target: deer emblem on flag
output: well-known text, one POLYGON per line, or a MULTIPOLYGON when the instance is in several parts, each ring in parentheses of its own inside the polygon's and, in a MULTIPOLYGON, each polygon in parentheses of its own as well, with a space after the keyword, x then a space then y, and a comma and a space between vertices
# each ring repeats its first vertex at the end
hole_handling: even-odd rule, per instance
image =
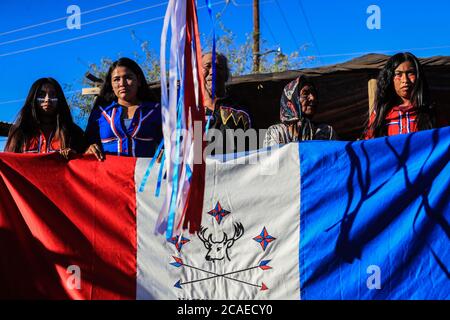
POLYGON ((200 231, 197 234, 198 238, 202 241, 205 247, 208 251, 205 257, 206 260, 214 262, 217 260, 222 260, 226 257, 230 262, 229 250, 234 244, 237 240, 243 236, 244 232, 244 228, 242 224, 238 222, 233 224, 234 228, 234 235, 229 240, 227 233, 223 231, 223 239, 220 241, 214 241, 211 232, 206 238, 206 232, 208 228, 201 227, 200 231))
MULTIPOLYGON (((195 270, 204 274, 203 276, 198 275, 193 278, 189 277, 184 280, 180 278, 174 285, 175 288, 182 289, 186 286, 201 282, 210 281, 215 279, 222 278, 230 282, 238 283, 256 288, 261 291, 265 291, 269 289, 264 282, 259 283, 251 282, 237 278, 236 276, 242 273, 260 271, 264 272, 273 268, 269 264, 271 259, 261 259, 255 264, 235 270, 230 270, 218 272, 214 267, 216 264, 208 265, 214 268, 202 267, 187 261, 186 257, 176 256, 172 255, 173 261, 169 264, 176 268, 195 270)), ((231 232, 226 232, 222 229, 208 228, 200 225, 200 230, 196 233, 197 237, 202 243, 207 250, 206 254, 204 258, 207 262, 226 261, 231 261, 230 250, 236 242, 238 240, 243 237, 245 230, 242 222, 234 222, 232 225, 234 230, 233 234, 230 238, 231 232)), ((224 209, 218 201, 215 208, 208 212, 213 218, 212 221, 218 225, 231 214, 231 211, 224 209)), ((252 239, 258 242, 264 252, 270 242, 277 239, 270 235, 265 226, 260 234, 252 239)), ((180 235, 168 240, 170 243, 174 244, 179 254, 184 244, 190 243, 191 240, 180 235)))

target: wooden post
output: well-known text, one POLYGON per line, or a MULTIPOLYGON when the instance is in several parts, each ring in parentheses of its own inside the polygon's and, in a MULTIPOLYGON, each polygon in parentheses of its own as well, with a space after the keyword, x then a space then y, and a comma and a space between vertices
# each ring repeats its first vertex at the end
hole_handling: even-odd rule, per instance
POLYGON ((100 88, 98 87, 93 87, 91 88, 82 88, 82 95, 98 95, 100 92, 100 88))
POLYGON ((260 69, 260 33, 259 12, 259 0, 253 0, 253 28, 254 26, 253 35, 253 72, 258 73, 260 69))
POLYGON ((370 79, 368 82, 368 93, 369 111, 369 118, 373 111, 376 96, 377 84, 377 80, 375 79, 370 79))

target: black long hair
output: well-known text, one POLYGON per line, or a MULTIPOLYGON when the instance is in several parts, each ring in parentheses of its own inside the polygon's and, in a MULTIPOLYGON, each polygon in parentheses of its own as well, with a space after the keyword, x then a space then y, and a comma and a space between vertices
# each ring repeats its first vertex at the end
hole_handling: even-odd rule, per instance
POLYGON ((94 104, 94 107, 100 106, 104 107, 110 105, 113 101, 117 101, 117 98, 113 90, 111 81, 111 77, 114 70, 118 67, 125 67, 131 70, 137 77, 140 85, 139 86, 137 94, 137 98, 141 101, 154 101, 155 98, 150 89, 147 83, 146 78, 142 70, 138 64, 134 60, 124 57, 123 57, 118 60, 112 63, 109 68, 103 84, 99 94, 94 104))
POLYGON ((407 61, 413 65, 416 73, 416 79, 413 86, 411 97, 411 101, 417 112, 418 129, 423 130, 430 129, 436 126, 435 111, 432 103, 430 99, 429 87, 422 66, 417 58, 411 53, 407 52, 394 54, 388 61, 380 72, 377 81, 377 89, 374 107, 375 117, 374 121, 367 127, 367 131, 372 132, 374 137, 386 136, 387 132, 385 121, 386 116, 390 109, 397 104, 399 98, 396 94, 393 81, 395 73, 395 69, 401 64, 407 61))
POLYGON ((41 125, 41 121, 39 117, 39 104, 36 100, 39 89, 45 84, 51 84, 54 88, 58 99, 55 117, 55 136, 61 141, 61 148, 66 148, 70 146, 71 131, 75 125, 74 124, 68 104, 60 85, 54 78, 48 77, 36 80, 32 85, 27 96, 26 100, 9 132, 8 139, 5 147, 5 151, 10 152, 21 153, 25 144, 32 138, 40 134, 41 125))

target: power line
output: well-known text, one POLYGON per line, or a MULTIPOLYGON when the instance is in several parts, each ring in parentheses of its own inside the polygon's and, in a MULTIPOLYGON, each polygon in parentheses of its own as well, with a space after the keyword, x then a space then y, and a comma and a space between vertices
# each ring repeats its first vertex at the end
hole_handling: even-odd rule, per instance
POLYGON ((0 105, 9 104, 21 102, 25 101, 25 99, 15 99, 17 100, 12 100, 0 102, 0 105))
MULTIPOLYGON (((308 17, 305 11, 302 3, 301 0, 298 0, 298 5, 299 3, 300 10, 305 19, 306 24, 310 34, 312 40, 315 48, 319 56, 321 55, 320 50, 318 45, 311 27, 309 21, 308 17)), ((322 63, 319 58, 319 63, 322 64, 322 63)))
POLYGON ((275 0, 275 4, 276 3, 281 14, 282 18, 284 21, 287 27, 291 37, 294 42, 294 48, 297 48, 299 42, 296 39, 294 33, 293 33, 283 12, 280 5, 279 4, 278 0, 275 0))
MULTIPOLYGON (((145 20, 125 25, 113 28, 108 29, 101 31, 67 39, 49 43, 42 45, 29 48, 0 54, 0 57, 3 57, 17 54, 31 51, 56 45, 75 41, 83 39, 92 37, 98 35, 107 33, 135 26, 140 25, 158 20, 162 20, 165 16, 160 16, 162 17, 158 17, 145 20)), ((213 6, 221 4, 225 2, 225 0, 210 4, 213 6)), ((206 4, 203 6, 197 8, 199 9, 206 8, 206 4)))
MULTIPOLYGON (((217 13, 216 16, 217 17, 220 19, 221 19, 227 10, 228 6, 230 2, 230 0, 225 0, 225 4, 223 8, 220 13, 217 13)), ((216 22, 218 21, 218 19, 214 19, 214 24, 209 33, 207 39, 211 38, 211 36, 214 30, 216 22)))
POLYGON ((261 12, 263 11, 260 12, 262 20, 270 34, 274 42, 279 44, 279 43, 276 38, 271 29, 270 26, 266 20, 263 13, 261 12))
POLYGON ((236 0, 231 0, 232 4, 237 7, 248 6, 253 6, 253 3, 249 3, 241 4, 237 3, 236 0))
MULTIPOLYGON (((129 11, 119 14, 106 17, 91 21, 84 23, 82 23, 82 26, 85 26, 108 20, 127 15, 139 12, 146 10, 155 8, 161 6, 165 5, 169 2, 165 2, 163 3, 146 7, 134 10, 129 11)), ((62 28, 46 32, 29 36, 12 40, 7 41, 0 43, 0 46, 13 43, 35 38, 68 30, 65 26, 64 28, 62 28)))
MULTIPOLYGON (((21 31, 31 29, 40 26, 63 20, 67 19, 67 15, 63 17, 59 18, 42 22, 37 24, 27 26, 12 30, 1 33, 0 32, 0 36, 2 36, 8 34, 15 33, 21 31)), ((98 11, 105 9, 123 4, 134 0, 125 0, 119 2, 104 6, 85 11, 82 12, 82 14, 86 14, 98 11)))
POLYGON ((222 12, 218 13, 218 17, 220 17, 221 18, 224 14, 226 11, 228 7, 230 2, 229 0, 225 0, 225 5, 221 11, 222 12))
MULTIPOLYGON (((158 17, 130 24, 93 33, 82 36, 72 38, 55 42, 50 43, 40 46, 25 49, 7 53, 0 55, 0 57, 12 55, 16 54, 30 51, 42 48, 53 46, 59 44, 70 42, 90 37, 97 35, 114 31, 126 28, 132 26, 138 25, 158 20, 165 18, 163 17, 158 17)), ((16 103, 25 101, 25 98, 21 99, 18 99, 0 102, 0 106, 1 105, 16 103)), ((225 2, 226 1, 221 1, 210 4, 214 6, 221 4, 225 2)), ((65 93, 66 95, 81 91, 80 90, 76 90, 65 93)), ((205 5, 197 8, 202 9, 206 7, 205 5)))
POLYGON ((0 54, 0 57, 3 57, 17 54, 31 51, 56 45, 75 41, 83 39, 92 37, 98 35, 107 33, 123 29, 130 27, 147 23, 154 21, 163 19, 165 17, 158 17, 154 18, 145 20, 138 22, 125 25, 118 27, 112 28, 97 32, 85 35, 67 39, 54 42, 46 44, 25 49, 15 51, 3 54, 0 54))

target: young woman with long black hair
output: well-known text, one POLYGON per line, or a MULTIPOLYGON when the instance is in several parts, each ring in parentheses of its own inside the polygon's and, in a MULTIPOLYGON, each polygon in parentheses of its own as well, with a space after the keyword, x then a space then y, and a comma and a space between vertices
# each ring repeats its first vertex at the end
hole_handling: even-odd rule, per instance
POLYGON ((91 113, 86 131, 87 138, 90 145, 87 152, 93 154, 100 160, 104 158, 104 154, 109 154, 123 156, 152 157, 162 139, 161 110, 160 105, 155 102, 147 83, 142 70, 136 62, 128 58, 120 58, 111 65, 106 76, 105 81, 91 113))
POLYGON ((70 153, 81 153, 85 151, 86 145, 83 132, 73 121, 70 110, 62 89, 58 82, 54 79, 49 77, 36 80, 31 87, 25 102, 9 132, 8 139, 5 148, 5 152, 26 153, 46 153, 57 152, 61 153, 64 157, 68 158, 70 153))
POLYGON ((402 134, 435 128, 436 126, 436 118, 435 111, 431 102, 427 81, 422 66, 417 58, 409 52, 397 53, 390 58, 378 76, 377 85, 376 98, 373 111, 369 119, 364 135, 365 139, 402 134))

